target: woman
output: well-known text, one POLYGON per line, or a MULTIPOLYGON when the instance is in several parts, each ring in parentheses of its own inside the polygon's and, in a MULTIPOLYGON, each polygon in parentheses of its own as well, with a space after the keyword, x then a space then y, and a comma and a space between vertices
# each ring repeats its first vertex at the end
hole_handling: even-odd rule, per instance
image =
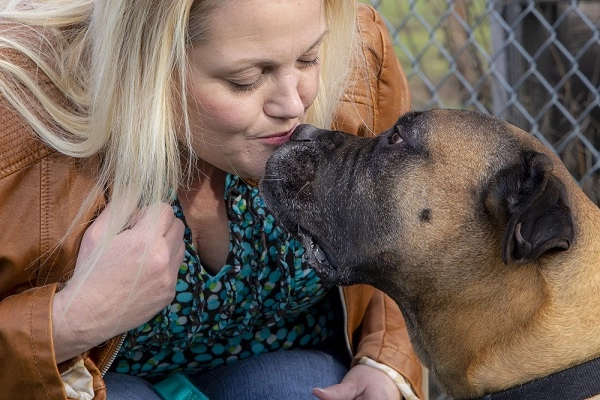
POLYGON ((420 366, 411 349, 400 312, 390 299, 371 287, 359 286, 339 290, 324 286, 302 260, 302 246, 273 222, 253 182, 263 176, 265 161, 276 147, 286 141, 299 123, 330 126, 363 135, 386 130, 409 105, 405 79, 394 56, 384 24, 372 8, 344 0, 303 0, 73 1, 17 1, 3 1, 0 32, 1 57, 0 199, 1 248, 0 253, 0 363, 0 386, 6 398, 153 398, 152 385, 181 370, 210 398, 269 398, 283 398, 311 398, 311 388, 320 399, 409 397, 420 391, 420 366))

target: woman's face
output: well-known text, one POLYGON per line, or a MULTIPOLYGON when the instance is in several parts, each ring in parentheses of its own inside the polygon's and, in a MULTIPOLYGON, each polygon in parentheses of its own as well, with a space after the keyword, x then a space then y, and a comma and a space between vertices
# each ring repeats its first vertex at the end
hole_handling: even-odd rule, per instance
POLYGON ((319 49, 327 28, 324 10, 324 0, 225 0, 217 8, 208 28, 208 37, 191 48, 187 56, 190 68, 188 88, 188 109, 193 139, 192 147, 201 159, 222 170, 244 177, 263 177, 266 160, 277 147, 287 141, 296 126, 303 121, 306 111, 316 97, 319 81, 319 49))

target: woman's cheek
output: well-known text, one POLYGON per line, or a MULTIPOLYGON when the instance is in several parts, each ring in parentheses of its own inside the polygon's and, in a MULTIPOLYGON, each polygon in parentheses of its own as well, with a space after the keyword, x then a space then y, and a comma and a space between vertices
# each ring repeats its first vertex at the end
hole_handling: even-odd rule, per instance
POLYGON ((229 93, 218 92, 211 96, 196 96, 196 118, 202 131, 211 131, 215 133, 219 132, 225 135, 229 133, 237 133, 245 131, 252 124, 252 120, 256 119, 253 114, 251 107, 252 102, 248 101, 243 98, 239 98, 233 94, 229 93))
POLYGON ((317 67, 312 69, 308 75, 307 79, 302 80, 299 86, 299 92, 302 99, 307 109, 314 101, 317 95, 319 87, 320 72, 320 68, 317 67))

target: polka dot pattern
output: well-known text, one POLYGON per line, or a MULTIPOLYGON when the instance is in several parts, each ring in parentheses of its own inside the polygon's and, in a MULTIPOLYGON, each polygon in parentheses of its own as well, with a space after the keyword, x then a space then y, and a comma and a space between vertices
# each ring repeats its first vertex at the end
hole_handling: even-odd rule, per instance
MULTIPOLYGON (((266 208, 257 188, 250 187, 235 175, 227 175, 225 198, 229 215, 230 237, 230 252, 225 266, 214 276, 205 271, 193 246, 191 231, 186 223, 185 235, 186 255, 180 268, 174 301, 151 320, 128 333, 115 361, 111 367, 112 371, 147 377, 161 377, 176 371, 192 373, 268 352, 296 348, 307 348, 317 346, 340 332, 342 325, 338 292, 322 284, 312 269, 308 268, 303 257, 304 250, 299 242, 278 226, 266 208)), ((175 200, 173 207, 175 215, 186 222, 180 204, 175 200)))

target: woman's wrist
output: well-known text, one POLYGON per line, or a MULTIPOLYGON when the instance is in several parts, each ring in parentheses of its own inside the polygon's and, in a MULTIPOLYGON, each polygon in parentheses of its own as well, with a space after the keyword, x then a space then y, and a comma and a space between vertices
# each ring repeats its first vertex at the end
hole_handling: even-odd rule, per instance
MULTIPOLYGON (((66 303, 69 299, 69 294, 62 291, 57 291, 54 296, 52 306, 52 330, 54 351, 57 364, 64 362, 77 356, 92 348, 96 344, 94 340, 89 339, 81 328, 83 319, 78 316, 77 320, 78 324, 75 324, 69 312, 66 312, 66 303)), ((102 342, 101 339, 98 343, 102 342)))

